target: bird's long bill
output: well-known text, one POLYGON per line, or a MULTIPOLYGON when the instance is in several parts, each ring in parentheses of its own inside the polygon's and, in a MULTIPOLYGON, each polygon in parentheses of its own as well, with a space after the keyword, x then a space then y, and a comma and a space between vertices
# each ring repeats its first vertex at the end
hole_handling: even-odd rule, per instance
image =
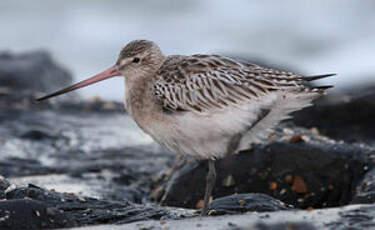
POLYGON ((63 89, 47 95, 37 99, 37 101, 40 101, 53 97, 72 91, 104 80, 117 76, 119 76, 122 74, 117 70, 116 66, 112 66, 104 71, 90 78, 77 83, 73 85, 63 89))

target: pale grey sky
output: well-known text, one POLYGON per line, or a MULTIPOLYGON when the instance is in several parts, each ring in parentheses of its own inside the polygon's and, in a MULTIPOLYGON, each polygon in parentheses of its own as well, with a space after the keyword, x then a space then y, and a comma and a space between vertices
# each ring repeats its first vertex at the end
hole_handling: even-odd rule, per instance
MULTIPOLYGON (((294 0, 272 1, 180 0, 157 1, 149 0, 145 1, 61 0, 50 1, 46 0, 21 1, 1 0, 0 5, 0 50, 19 52, 37 49, 49 50, 60 64, 71 70, 77 80, 82 80, 113 64, 121 48, 128 42, 134 39, 144 38, 153 40, 158 43, 166 54, 218 53, 253 58, 298 70, 305 74, 338 73, 339 77, 322 82, 336 84, 338 89, 365 81, 375 82, 374 58, 375 50, 375 2, 371 0, 351 1, 334 0, 328 1, 323 0, 307 1, 294 0)), ((123 100, 123 79, 113 79, 79 91, 84 97, 100 96, 107 99, 123 100)))

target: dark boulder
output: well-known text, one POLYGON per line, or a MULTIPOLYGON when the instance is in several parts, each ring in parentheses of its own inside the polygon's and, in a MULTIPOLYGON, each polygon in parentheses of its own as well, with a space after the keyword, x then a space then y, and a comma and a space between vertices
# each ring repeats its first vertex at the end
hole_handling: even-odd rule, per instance
MULTIPOLYGON (((283 223, 271 224, 261 223, 256 225, 255 228, 257 230, 317 230, 311 223, 299 222, 295 223, 283 223)), ((248 228, 238 228, 238 230, 248 230, 248 228)))
POLYGON ((320 133, 335 139, 338 140, 344 140, 350 143, 362 143, 364 142, 373 145, 375 145, 375 92, 375 87, 368 87, 366 88, 361 88, 344 93, 338 94, 338 93, 326 96, 322 98, 315 103, 316 105, 297 112, 294 115, 293 121, 296 125, 309 128, 313 127, 317 127, 320 133))
POLYGON ((372 171, 367 172, 361 182, 357 185, 353 199, 351 202, 353 204, 364 204, 375 203, 375 169, 370 170, 372 171))
POLYGON ((1 87, 6 87, 10 89, 24 91, 28 90, 36 92, 49 92, 58 88, 69 84, 72 82, 72 78, 69 72, 65 69, 59 66, 51 57, 48 52, 40 51, 31 52, 22 54, 0 53, 0 83, 1 87))
POLYGON ((6 193, 6 201, 0 202, 0 227, 8 227, 11 229, 23 229, 29 225, 29 229, 54 228, 114 223, 120 224, 152 219, 158 220, 164 216, 169 219, 178 219, 182 216, 192 215, 188 212, 181 210, 170 210, 161 208, 157 206, 147 206, 137 205, 127 201, 118 202, 109 200, 103 200, 77 195, 73 193, 59 193, 54 191, 50 191, 31 184, 26 187, 16 188, 6 193))
POLYGON ((210 215, 216 215, 233 214, 249 212, 253 211, 260 212, 267 212, 292 209, 293 207, 267 195, 258 193, 253 193, 251 194, 236 194, 216 199, 212 201, 209 205, 209 209, 210 215))
POLYGON ((7 53, 0 53, 0 108, 15 108, 20 109, 45 107, 55 102, 66 101, 72 102, 77 97, 77 93, 73 93, 61 96, 45 103, 36 103, 34 99, 46 93, 51 92, 71 84, 72 82, 72 77, 70 73, 59 65, 53 60, 48 52, 42 51, 31 51, 33 52, 19 54, 7 53))
MULTIPOLYGON (((347 204, 352 200, 357 185, 368 170, 372 168, 374 163, 370 160, 370 156, 374 154, 373 150, 361 146, 345 144, 323 139, 294 143, 297 138, 294 136, 287 141, 280 141, 267 145, 259 145, 250 150, 242 152, 240 154, 227 157, 216 162, 217 178, 213 194, 214 199, 237 193, 264 193, 298 208, 307 209, 339 206, 347 204)), ((161 201, 163 205, 195 208, 199 207, 204 194, 207 165, 206 161, 198 162, 194 161, 188 163, 174 172, 165 186, 165 193, 161 201)), ((308 137, 308 133, 303 135, 308 137)))
POLYGON ((53 228, 72 227, 76 225, 71 221, 68 216, 61 212, 60 212, 53 207, 49 207, 46 203, 38 201, 25 199, 18 199, 5 201, 0 202, 0 229, 7 229, 12 230, 25 229, 36 230, 49 228, 53 228))

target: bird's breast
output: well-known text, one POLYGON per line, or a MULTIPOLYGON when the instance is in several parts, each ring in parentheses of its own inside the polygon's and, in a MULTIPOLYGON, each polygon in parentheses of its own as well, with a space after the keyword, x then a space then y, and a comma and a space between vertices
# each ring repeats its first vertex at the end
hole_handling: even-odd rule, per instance
POLYGON ((162 107, 155 102, 152 93, 152 91, 148 90, 146 83, 139 84, 135 85, 127 83, 126 87, 125 100, 125 107, 128 113, 142 130, 148 134, 154 137, 155 133, 157 132, 155 127, 162 126, 167 126, 167 118, 162 111, 162 107))

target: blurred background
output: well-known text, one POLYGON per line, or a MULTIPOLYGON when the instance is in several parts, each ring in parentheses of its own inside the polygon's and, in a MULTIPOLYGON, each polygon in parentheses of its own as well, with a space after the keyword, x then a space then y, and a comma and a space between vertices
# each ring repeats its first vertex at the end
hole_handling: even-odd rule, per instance
MULTIPOLYGON (((321 0, 310 1, 284 0, 281 5, 273 1, 251 1, 197 0, 135 1, 73 0, 55 1, 39 0, 27 1, 1 0, 0 5, 0 49, 18 53, 38 49, 50 51, 56 60, 71 71, 76 81, 84 79, 108 67, 114 63, 121 48, 130 41, 136 39, 147 39, 155 41, 167 55, 174 54, 214 53, 244 58, 306 74, 339 73, 338 77, 326 80, 322 83, 336 84, 336 90, 341 90, 347 87, 375 83, 374 73, 375 41, 375 0, 350 1, 334 0, 329 1, 321 0)), ((113 79, 79 91, 86 98, 95 96, 118 101, 123 100, 123 79, 113 79)))

